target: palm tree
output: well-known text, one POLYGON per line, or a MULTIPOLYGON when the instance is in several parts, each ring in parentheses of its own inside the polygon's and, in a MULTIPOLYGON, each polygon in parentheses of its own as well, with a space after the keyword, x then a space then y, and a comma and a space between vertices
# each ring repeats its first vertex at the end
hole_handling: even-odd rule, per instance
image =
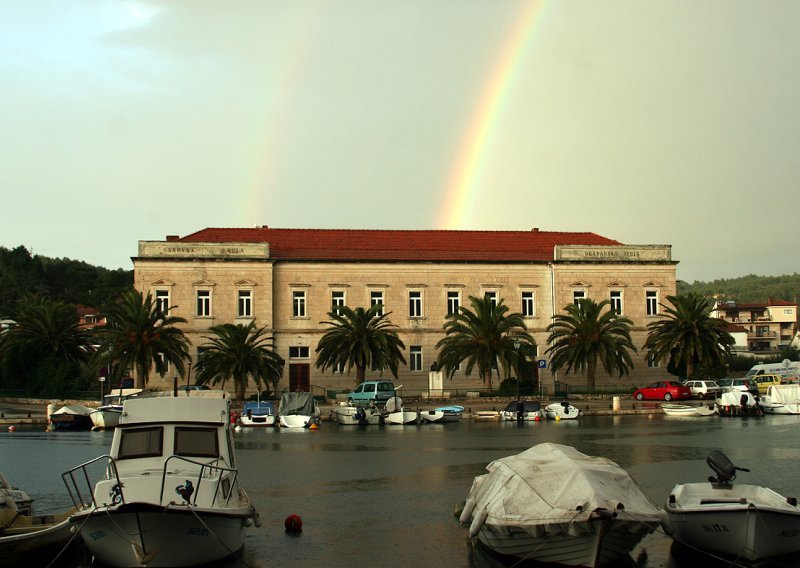
POLYGON ((162 377, 170 365, 174 365, 176 373, 183 377, 186 373, 186 362, 189 358, 188 346, 189 342, 184 333, 177 325, 187 321, 181 317, 170 316, 162 311, 149 293, 145 297, 141 292, 134 290, 123 294, 107 311, 107 326, 100 332, 101 346, 97 354, 101 359, 112 363, 117 368, 134 370, 138 388, 147 387, 150 371, 153 367, 162 377))
POLYGON ((87 366, 92 354, 92 335, 80 327, 78 314, 74 306, 65 303, 27 295, 18 302, 11 326, 0 332, 0 358, 7 373, 6 386, 25 388, 36 394, 45 393, 51 396, 63 396, 70 390, 85 389, 94 375, 87 366))
POLYGON ((397 326, 392 325, 388 317, 392 312, 382 313, 383 307, 380 303, 365 310, 362 306, 352 309, 346 306, 340 306, 326 315, 332 320, 319 323, 331 326, 323 335, 316 349, 317 360, 314 366, 324 371, 329 368, 345 368, 348 373, 354 366, 356 369, 356 385, 364 381, 367 365, 382 370, 388 368, 396 379, 398 375, 398 365, 406 363, 402 351, 405 347, 396 330, 397 326))
POLYGON ((554 372, 565 367, 567 374, 573 371, 582 372, 585 368, 587 375, 587 386, 594 390, 598 360, 608 375, 618 371, 620 377, 627 374, 634 365, 630 353, 638 351, 632 342, 630 332, 632 321, 612 310, 603 310, 611 303, 606 300, 597 303, 591 299, 585 298, 564 307, 565 314, 558 314, 553 317, 553 322, 545 330, 551 333, 548 338, 549 347, 546 352, 551 355, 551 367, 554 372))
POLYGON ((471 295, 469 299, 472 309, 461 306, 458 312, 447 316, 444 326, 445 336, 435 346, 440 350, 438 360, 439 365, 451 379, 462 363, 466 361, 465 373, 469 376, 476 365, 480 377, 484 383, 488 383, 488 390, 492 391, 492 369, 497 369, 499 379, 499 368, 502 364, 507 376, 513 367, 519 371, 522 358, 535 352, 535 340, 528 332, 523 317, 520 313, 508 313, 509 309, 501 300, 496 304, 491 297, 478 298, 471 295))
POLYGON ((74 306, 58 301, 52 301, 39 297, 27 296, 19 301, 14 319, 15 323, 0 335, 0 353, 18 347, 36 347, 43 353, 69 363, 86 363, 91 355, 91 335, 80 327, 78 314, 74 306))
POLYGON ((211 327, 212 336, 206 337, 211 343, 200 350, 195 368, 198 384, 210 383, 214 385, 221 382, 223 389, 226 382, 231 378, 238 399, 243 399, 250 378, 256 386, 259 392, 269 384, 274 390, 283 373, 284 361, 274 350, 272 337, 267 335, 266 328, 256 328, 253 321, 247 325, 237 324, 224 324, 211 327))
POLYGON ((707 370, 724 368, 730 354, 730 347, 736 342, 727 330, 727 325, 723 320, 710 317, 714 304, 714 300, 693 292, 685 295, 666 296, 672 306, 664 306, 663 318, 648 325, 649 333, 644 345, 655 363, 666 359, 671 373, 679 375, 685 374, 686 379, 692 378, 700 366, 707 370))

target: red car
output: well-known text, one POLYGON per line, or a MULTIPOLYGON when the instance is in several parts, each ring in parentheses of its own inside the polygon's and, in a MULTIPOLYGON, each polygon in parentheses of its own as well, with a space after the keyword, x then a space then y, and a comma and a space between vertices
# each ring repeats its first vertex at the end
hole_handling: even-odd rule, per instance
POLYGON ((691 398, 692 394, 690 389, 685 385, 677 381, 657 381, 645 387, 640 388, 633 392, 633 396, 640 401, 645 399, 670 401, 674 399, 686 399, 691 398))

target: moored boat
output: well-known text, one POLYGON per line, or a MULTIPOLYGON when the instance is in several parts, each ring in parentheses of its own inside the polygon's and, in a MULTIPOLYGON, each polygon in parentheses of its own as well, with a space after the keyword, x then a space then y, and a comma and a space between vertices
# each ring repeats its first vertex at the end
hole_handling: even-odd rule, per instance
POLYGON ((762 399, 761 404, 765 413, 774 414, 778 414, 795 415, 800 414, 800 386, 796 383, 789 384, 773 385, 768 387, 767 393, 762 399))
POLYGON ((49 565, 64 552, 73 535, 68 517, 75 509, 59 514, 35 514, 22 512, 15 509, 0 506, 0 566, 44 566, 49 565))
POLYGON ((544 408, 544 412, 547 418, 553 420, 568 420, 577 419, 580 415, 580 410, 574 406, 565 401, 558 403, 551 403, 544 408))
POLYGON ((425 422, 435 422, 439 423, 450 422, 456 422, 461 420, 464 411, 464 407, 459 405, 452 405, 439 407, 431 410, 420 411, 419 416, 425 422))
POLYGON ((122 411, 124 401, 128 398, 141 395, 145 390, 132 388, 130 389, 116 389, 103 397, 102 404, 96 409, 89 413, 89 417, 92 423, 92 430, 114 429, 118 424, 122 411))
POLYGON ((275 426, 276 422, 276 417, 273 404, 269 401, 262 401, 251 401, 245 402, 239 420, 242 427, 264 427, 275 426))
POLYGON ((501 413, 500 419, 504 421, 538 421, 544 418, 544 412, 539 401, 531 400, 517 400, 509 403, 501 413))
POLYGON ((313 425, 318 426, 320 421, 321 412, 312 394, 308 392, 284 392, 281 397, 279 408, 279 423, 281 427, 288 428, 308 428, 313 425))
POLYGON ((49 430, 56 431, 75 431, 90 430, 92 426, 92 421, 90 416, 94 409, 78 404, 63 406, 48 416, 49 424, 49 430))
POLYGON ((480 410, 472 413, 472 418, 477 421, 483 421, 500 420, 501 416, 501 412, 496 410, 480 410))
POLYGON ((709 477, 708 482, 678 484, 671 491, 665 507, 666 517, 664 524, 665 531, 677 542, 694 551, 737 560, 744 559, 751 561, 789 556, 800 552, 800 512, 795 498, 787 498, 768 488, 754 485, 733 483, 737 471, 750 471, 734 465, 726 455, 715 450, 707 458, 707 463, 717 475, 709 477))
POLYGON ((737 390, 727 390, 722 393, 719 399, 716 400, 715 406, 717 411, 720 416, 736 417, 763 416, 764 412, 759 400, 750 393, 737 390))
POLYGON ((469 525, 469 536, 495 553, 514 560, 527 560, 569 566, 594 567, 624 559, 645 535, 653 532, 661 523, 661 513, 630 475, 613 461, 605 458, 588 456, 569 446, 544 442, 518 454, 493 461, 486 468, 488 473, 475 478, 460 517, 461 523, 469 525))
POLYGON ((236 553, 243 546, 246 527, 258 522, 258 514, 240 484, 231 429, 229 396, 224 392, 207 390, 190 398, 163 396, 133 398, 125 401, 124 411, 111 443, 110 453, 75 467, 62 475, 77 511, 69 519, 97 561, 109 566, 187 566, 215 562, 236 553))
POLYGON ((693 417, 708 417, 718 414, 716 405, 695 405, 672 403, 666 403, 661 405, 663 412, 668 416, 693 417))
POLYGON ((417 422, 418 418, 418 413, 415 411, 411 411, 404 408, 402 398, 396 395, 387 400, 385 408, 386 412, 384 419, 386 424, 401 425, 413 424, 417 422))
POLYGON ((382 423, 383 417, 383 412, 375 405, 361 406, 343 403, 333 407, 332 412, 338 424, 345 425, 376 425, 382 423))

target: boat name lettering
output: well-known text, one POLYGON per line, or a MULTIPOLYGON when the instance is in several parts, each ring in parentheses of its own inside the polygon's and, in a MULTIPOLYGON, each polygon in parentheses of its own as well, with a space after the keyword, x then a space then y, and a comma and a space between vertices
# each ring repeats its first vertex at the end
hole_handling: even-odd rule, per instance
POLYGON ((780 537, 789 538, 797 538, 800 534, 800 530, 795 529, 793 530, 782 530, 779 534, 780 537))
POLYGON ((186 535, 209 536, 209 530, 205 528, 201 527, 189 527, 186 531, 186 535))
POLYGON ((729 533, 730 531, 726 525, 715 524, 713 525, 703 525, 703 529, 705 532, 718 533, 729 533))
POLYGON ((90 538, 95 541, 99 540, 106 537, 108 535, 102 530, 97 530, 89 533, 90 538))

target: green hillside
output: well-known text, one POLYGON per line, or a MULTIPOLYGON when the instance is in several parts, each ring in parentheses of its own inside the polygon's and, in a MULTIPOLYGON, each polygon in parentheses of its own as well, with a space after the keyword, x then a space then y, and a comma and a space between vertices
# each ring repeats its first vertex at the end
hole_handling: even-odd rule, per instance
POLYGON ((797 302, 800 297, 800 275, 795 273, 791 275, 775 276, 765 276, 749 275, 736 278, 715 280, 707 282, 696 281, 691 284, 678 280, 678 293, 696 292, 708 296, 717 296, 721 299, 732 300, 743 303, 756 302, 767 302, 769 298, 793 302, 797 302))

